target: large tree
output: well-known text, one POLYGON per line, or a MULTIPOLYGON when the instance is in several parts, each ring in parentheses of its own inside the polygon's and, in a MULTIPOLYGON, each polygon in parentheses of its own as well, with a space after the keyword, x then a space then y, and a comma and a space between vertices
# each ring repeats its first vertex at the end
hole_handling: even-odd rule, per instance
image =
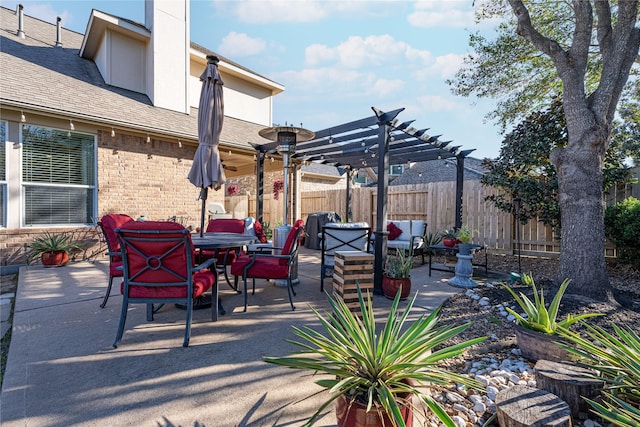
MULTIPOLYGON (((464 89, 482 96, 491 93, 509 93, 515 87, 526 99, 511 98, 501 99, 503 124, 526 112, 531 99, 542 100, 538 95, 541 87, 550 93, 561 87, 563 108, 567 129, 567 144, 553 149, 550 157, 557 173, 559 203, 562 221, 561 238, 561 252, 557 279, 571 278, 574 284, 570 290, 601 300, 608 299, 610 286, 604 256, 604 226, 603 167, 616 109, 634 62, 638 60, 640 45, 639 2, 635 0, 601 1, 574 0, 570 2, 507 0, 515 19, 515 27, 520 39, 508 39, 503 31, 495 42, 484 45, 494 49, 479 54, 500 56, 511 55, 511 62, 521 67, 519 77, 530 76, 529 81, 515 82, 510 80, 512 68, 496 69, 493 74, 485 73, 482 77, 481 86, 487 93, 472 88, 471 80, 465 80, 469 75, 459 74, 458 92, 464 94, 464 89), (513 49, 509 53, 496 49, 497 45, 508 46, 510 42, 513 49), (503 89, 498 89, 497 82, 503 83, 503 89)), ((500 28, 510 28, 508 22, 500 28)))

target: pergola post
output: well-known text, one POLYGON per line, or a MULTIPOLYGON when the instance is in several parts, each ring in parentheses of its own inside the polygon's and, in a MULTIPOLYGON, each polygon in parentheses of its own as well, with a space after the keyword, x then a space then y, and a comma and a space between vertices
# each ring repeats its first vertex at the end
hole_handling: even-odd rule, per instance
POLYGON ((262 149, 258 148, 256 151, 256 220, 263 223, 264 201, 264 167, 265 153, 262 149))
POLYGON ((352 184, 353 172, 353 168, 347 166, 346 171, 347 182, 346 191, 346 201, 345 210, 346 214, 347 222, 352 222, 352 216, 351 201, 352 199, 351 194, 352 184))
POLYGON ((379 117, 378 142, 378 170, 376 214, 375 241, 374 280, 374 294, 382 295, 382 285, 383 273, 387 255, 387 232, 386 228, 387 212, 387 199, 389 168, 389 126, 383 115, 379 117))
POLYGON ((463 197, 464 173, 464 157, 457 154, 456 159, 456 185, 455 208, 455 228, 458 229, 462 226, 462 219, 463 197))

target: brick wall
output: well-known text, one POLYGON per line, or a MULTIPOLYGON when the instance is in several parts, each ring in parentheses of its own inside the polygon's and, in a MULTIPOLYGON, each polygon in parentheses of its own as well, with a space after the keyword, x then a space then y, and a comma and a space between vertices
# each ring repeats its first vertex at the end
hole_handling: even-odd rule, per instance
MULTIPOLYGON (((119 133, 112 137, 109 131, 97 131, 98 151, 97 155, 98 171, 98 214, 96 221, 107 213, 124 213, 134 218, 144 215, 148 220, 165 220, 175 215, 186 225, 199 226, 201 211, 201 202, 198 198, 200 190, 193 186, 187 178, 196 148, 192 145, 182 144, 182 149, 177 142, 152 139, 150 143, 146 143, 146 137, 135 136, 119 133)), ((0 265, 26 264, 26 252, 25 245, 46 229, 40 228, 8 229, 0 230, 0 265)), ((101 232, 97 226, 91 227, 48 229, 53 232, 72 231, 75 239, 84 244, 85 251, 75 254, 75 259, 95 257, 97 253, 106 251, 106 246, 101 247, 101 232)), ((224 202, 224 192, 209 191, 208 201, 224 202)))

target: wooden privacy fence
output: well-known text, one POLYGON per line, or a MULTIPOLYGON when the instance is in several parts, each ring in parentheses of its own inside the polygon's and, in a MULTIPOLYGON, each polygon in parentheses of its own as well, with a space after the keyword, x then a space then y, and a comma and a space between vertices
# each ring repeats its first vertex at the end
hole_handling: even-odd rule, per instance
MULTIPOLYGON (((389 186, 387 201, 387 219, 394 220, 421 219, 427 221, 427 232, 437 233, 454 226, 455 216, 455 182, 437 182, 431 183, 393 186, 389 186)), ((499 210, 490 202, 485 201, 485 197, 496 192, 493 188, 482 186, 478 180, 464 181, 462 211, 462 222, 474 231, 473 243, 484 244, 491 252, 513 254, 517 252, 516 227, 513 216, 499 210)), ((526 225, 520 225, 520 250, 522 255, 545 256, 558 256, 560 249, 559 241, 551 228, 536 220, 530 220, 526 225)), ((337 212, 343 219, 347 219, 346 204, 346 189, 305 192, 301 195, 301 218, 305 220, 312 212, 337 212)), ((351 201, 352 221, 357 222, 365 221, 375 227, 376 222, 377 188, 369 187, 357 187, 351 189, 351 201)), ((256 209, 255 196, 225 197, 227 211, 233 213, 236 218, 251 215, 255 216, 256 209)), ((283 200, 273 200, 272 195, 264 194, 264 220, 274 226, 281 222, 283 217, 283 200)), ((607 204, 612 204, 623 199, 631 194, 631 189, 626 185, 611 191, 607 198, 607 204)), ((607 255, 614 255, 613 248, 607 247, 607 255)))

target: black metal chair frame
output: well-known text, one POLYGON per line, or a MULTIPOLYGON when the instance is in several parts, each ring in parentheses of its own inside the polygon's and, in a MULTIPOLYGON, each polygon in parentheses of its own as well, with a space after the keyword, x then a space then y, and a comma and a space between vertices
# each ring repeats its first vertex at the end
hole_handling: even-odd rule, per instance
POLYGON ((324 281, 327 269, 334 269, 333 264, 326 264, 327 257, 334 257, 335 252, 340 250, 351 251, 363 251, 362 242, 365 246, 364 252, 370 252, 370 239, 371 227, 332 227, 330 223, 322 227, 321 244, 321 292, 324 292, 324 281), (334 239, 336 242, 329 243, 329 238, 334 239))
MULTIPOLYGON (((116 229, 116 234, 120 244, 123 261, 124 279, 123 299, 120 320, 116 337, 113 347, 117 348, 123 336, 129 304, 140 303, 147 304, 147 321, 154 321, 154 313, 160 308, 154 308, 154 303, 164 304, 169 303, 183 304, 186 308, 186 321, 183 347, 188 347, 190 337, 191 323, 193 308, 193 273, 208 269, 216 276, 215 261, 213 258, 193 268, 193 247, 190 243, 189 230, 123 230, 127 235, 123 235, 121 229, 116 229), (160 287, 174 286, 176 287, 187 286, 186 298, 175 297, 151 298, 134 298, 129 296, 129 286, 160 287), (185 276, 162 265, 162 260, 177 250, 184 250, 187 264, 187 275, 185 276), (160 256, 146 254, 135 245, 136 242, 176 242, 173 246, 160 256), (176 281, 159 283, 140 281, 136 280, 144 271, 160 269, 175 276, 176 281), (134 251, 147 260, 146 267, 130 276, 128 250, 134 251), (142 235, 157 234, 152 238, 135 236, 142 235), (173 237, 161 237, 167 234, 173 234, 173 237), (181 233, 180 237, 174 236, 181 233)), ((218 295, 218 282, 217 277, 211 290, 213 299, 212 304, 212 321, 217 321, 218 295)))
MULTIPOLYGON (((292 267, 297 258, 299 246, 299 240, 300 234, 304 231, 304 227, 300 226, 297 230, 290 253, 287 255, 279 255, 265 252, 267 249, 271 251, 282 250, 282 247, 259 248, 259 251, 246 254, 252 258, 250 262, 244 267, 243 272, 244 294, 244 312, 246 312, 248 303, 247 288, 247 279, 248 271, 255 262, 260 259, 272 258, 281 259, 286 259, 288 272, 287 279, 287 287, 288 295, 292 311, 296 309, 295 308, 292 297, 296 295, 295 291, 293 288, 292 267)), ((252 295, 255 295, 255 281, 256 277, 252 277, 252 295)), ((235 286, 237 290, 238 275, 235 278, 235 286)), ((293 229, 289 232, 294 232, 293 229)))

